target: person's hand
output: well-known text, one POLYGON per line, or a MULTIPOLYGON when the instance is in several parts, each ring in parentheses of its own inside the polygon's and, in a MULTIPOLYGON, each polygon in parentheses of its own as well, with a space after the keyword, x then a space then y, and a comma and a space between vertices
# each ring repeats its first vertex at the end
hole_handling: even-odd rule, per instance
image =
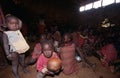
POLYGON ((53 75, 54 74, 51 70, 50 72, 45 66, 42 70, 42 73, 47 74, 53 75))
POLYGON ((42 73, 45 73, 43 74, 47 73, 48 70, 45 66, 42 70, 42 73))
POLYGON ((47 71, 47 74, 54 75, 54 72, 50 71, 47 71))
POLYGON ((11 53, 7 55, 7 59, 10 60, 15 60, 17 58, 17 54, 15 53, 11 53))
POLYGON ((7 55, 7 59, 10 60, 12 60, 12 54, 11 53, 7 55))

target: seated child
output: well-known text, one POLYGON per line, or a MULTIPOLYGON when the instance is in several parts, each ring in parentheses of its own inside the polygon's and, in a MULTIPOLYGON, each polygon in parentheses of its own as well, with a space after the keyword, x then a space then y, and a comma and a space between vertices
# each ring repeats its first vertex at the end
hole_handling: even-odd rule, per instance
POLYGON ((47 63, 49 59, 55 57, 59 58, 57 54, 56 53, 55 51, 54 53, 54 49, 52 43, 49 41, 44 41, 42 44, 42 53, 39 57, 37 61, 37 72, 38 70, 37 78, 43 78, 47 75, 54 74, 54 73, 48 70, 47 67, 47 63))
POLYGON ((102 48, 100 51, 100 53, 101 53, 103 57, 101 59, 102 62, 105 67, 108 67, 110 63, 116 59, 117 57, 117 52, 113 44, 113 43, 106 42, 108 43, 104 46, 102 48))
POLYGON ((60 48, 60 57, 62 61, 63 71, 64 74, 68 75, 74 73, 78 71, 78 67, 77 62, 75 58, 75 53, 76 47, 74 43, 72 41, 72 37, 69 33, 65 33, 67 34, 64 34, 63 39, 63 43, 60 48))

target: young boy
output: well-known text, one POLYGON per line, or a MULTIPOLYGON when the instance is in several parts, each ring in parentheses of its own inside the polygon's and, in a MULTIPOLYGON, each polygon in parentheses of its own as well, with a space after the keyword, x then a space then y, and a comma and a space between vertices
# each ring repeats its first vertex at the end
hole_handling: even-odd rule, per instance
POLYGON ((21 65, 24 72, 26 73, 27 71, 25 68, 25 53, 29 48, 28 43, 27 45, 26 41, 22 35, 20 31, 21 25, 22 27, 22 23, 17 17, 10 15, 6 17, 6 21, 7 29, 9 30, 5 31, 4 30, 5 35, 3 35, 3 39, 6 39, 4 40, 3 41, 4 49, 7 57, 12 63, 12 69, 14 74, 16 78, 20 78, 19 74, 18 73, 18 66, 20 62, 20 66, 21 65))
POLYGON ((49 41, 44 41, 42 44, 42 53, 39 57, 37 61, 37 72, 38 70, 37 78, 43 78, 48 74, 54 74, 54 73, 48 70, 47 67, 47 63, 49 59, 54 57, 59 58, 57 54, 56 53, 55 51, 54 53, 54 48, 51 42, 49 41))

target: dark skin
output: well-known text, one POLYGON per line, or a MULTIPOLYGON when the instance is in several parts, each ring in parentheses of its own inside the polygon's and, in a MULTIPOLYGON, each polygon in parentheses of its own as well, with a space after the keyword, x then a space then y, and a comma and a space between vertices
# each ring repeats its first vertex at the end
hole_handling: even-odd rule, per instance
MULTIPOLYGON (((23 53, 24 54, 19 54, 16 52, 10 52, 9 43, 8 38, 6 34, 4 34, 3 37, 3 44, 6 55, 9 61, 10 60, 12 64, 13 75, 14 74, 16 78, 20 78, 19 74, 18 73, 18 65, 20 64, 24 72, 27 73, 28 72, 25 67, 25 54, 23 53)), ((15 31, 19 29, 19 19, 18 19, 15 17, 9 17, 8 19, 7 17, 7 22, 6 23, 8 27, 8 30, 11 31, 15 31)))
MULTIPOLYGON (((50 42, 46 42, 42 44, 42 48, 44 56, 48 58, 50 58, 52 56, 53 52, 54 48, 53 50, 53 46, 50 42)), ((50 71, 49 71, 46 67, 42 69, 47 69, 45 73, 43 74, 49 74, 53 75, 54 73, 50 71)))
MULTIPOLYGON (((52 54, 53 54, 54 48, 51 42, 49 41, 48 41, 44 43, 43 42, 42 47, 43 53, 45 57, 50 58, 51 58, 52 54)), ((61 70, 59 70, 55 72, 49 71, 45 66, 45 70, 46 68, 47 70, 45 74, 50 75, 54 75, 54 74, 59 72, 61 70)))
MULTIPOLYGON (((54 48, 51 42, 49 40, 48 42, 42 45, 43 51, 44 56, 48 58, 50 58, 52 56, 54 49, 54 48)), ((53 75, 60 72, 63 68, 59 69, 61 70, 56 71, 52 72, 54 71, 51 71, 46 68, 44 69, 47 69, 46 73, 45 74, 49 75, 53 75)))
POLYGON ((52 56, 53 52, 53 48, 51 44, 43 44, 43 48, 42 46, 43 50, 43 53, 45 57, 50 58, 52 56))
POLYGON ((0 54, 3 56, 0 56, 2 59, 2 61, 0 65, 2 66, 0 67, 4 67, 3 68, 7 66, 7 61, 4 55, 5 55, 3 47, 3 39, 4 41, 3 36, 6 35, 2 32, 4 31, 0 31, 0 46, 1 50, 2 50, 0 54))
MULTIPOLYGON (((46 42, 42 43, 42 51, 45 57, 50 58, 52 56, 53 52, 51 45, 50 43, 49 45, 49 43, 45 41, 46 42)), ((47 66, 46 66, 39 72, 38 70, 37 77, 38 78, 45 78, 46 75, 53 75, 53 72, 50 72, 47 68, 47 66)))

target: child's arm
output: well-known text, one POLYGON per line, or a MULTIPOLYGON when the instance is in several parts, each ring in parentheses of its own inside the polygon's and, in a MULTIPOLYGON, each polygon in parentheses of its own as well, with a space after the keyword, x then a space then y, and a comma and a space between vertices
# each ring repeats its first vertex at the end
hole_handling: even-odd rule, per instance
POLYGON ((10 51, 9 47, 9 43, 7 35, 4 33, 3 34, 3 47, 6 55, 8 56, 10 53, 10 52, 9 49, 10 51))
POLYGON ((8 60, 11 60, 15 58, 13 56, 10 52, 9 44, 8 37, 4 32, 3 35, 3 47, 8 60))
POLYGON ((41 48, 41 47, 40 43, 37 43, 34 48, 34 51, 32 51, 36 54, 41 54, 42 53, 41 48))

